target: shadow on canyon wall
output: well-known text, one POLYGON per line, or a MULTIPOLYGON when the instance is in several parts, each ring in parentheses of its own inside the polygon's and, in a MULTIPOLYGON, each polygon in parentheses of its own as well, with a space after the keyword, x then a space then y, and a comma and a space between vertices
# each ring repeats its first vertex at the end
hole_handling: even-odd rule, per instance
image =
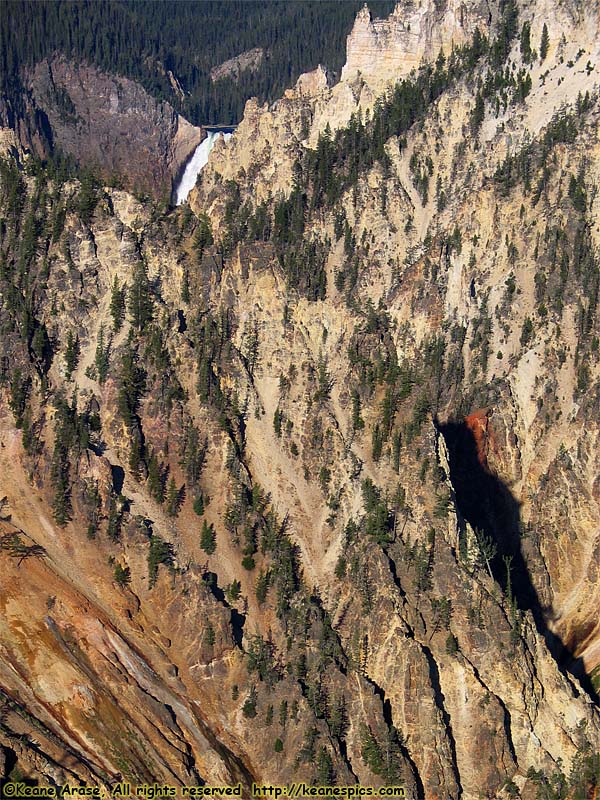
POLYGON ((473 431, 465 421, 451 421, 443 424, 436 420, 436 427, 445 440, 449 456, 450 477, 455 493, 458 514, 475 529, 494 542, 496 553, 489 563, 495 580, 506 593, 507 587, 507 571, 505 557, 511 557, 511 586, 513 595, 520 611, 531 611, 538 632, 543 636, 552 655, 562 672, 566 672, 575 677, 591 698, 597 703, 600 699, 584 669, 581 658, 574 658, 565 644, 547 625, 552 610, 542 605, 522 549, 520 505, 507 486, 481 462, 481 454, 473 431))

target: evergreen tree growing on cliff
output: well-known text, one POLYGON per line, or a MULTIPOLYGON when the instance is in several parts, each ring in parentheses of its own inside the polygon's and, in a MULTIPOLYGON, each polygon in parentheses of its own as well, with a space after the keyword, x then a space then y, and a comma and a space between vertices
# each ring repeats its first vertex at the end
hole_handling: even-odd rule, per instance
POLYGON ((317 774, 317 782, 321 785, 328 785, 332 783, 335 778, 335 773, 331 756, 325 747, 321 747, 318 753, 316 762, 317 774))
POLYGON ((182 449, 182 455, 180 464, 184 471, 188 485, 195 486, 199 481, 204 463, 206 453, 208 446, 208 441, 205 436, 204 442, 201 445, 198 429, 191 423, 186 430, 185 437, 182 449))
POLYGON ((181 492, 177 488, 174 478, 172 476, 167 489, 166 502, 166 511, 169 516, 177 516, 181 502, 181 492))
POLYGON ((122 288, 119 285, 118 277, 115 275, 111 291, 110 311, 113 321, 113 329, 116 334, 120 330, 124 318, 125 306, 125 283, 122 288))
POLYGON ((369 767, 374 774, 380 775, 383 770, 384 762, 382 751, 380 746, 371 729, 363 724, 361 732, 361 754, 363 762, 369 767))
POLYGON ((546 22, 544 23, 542 31, 541 41, 540 46, 540 61, 543 62, 546 58, 548 53, 549 47, 549 34, 546 22))
POLYGON ((213 524, 208 524, 204 519, 200 539, 200 545, 204 552, 210 555, 215 552, 216 546, 216 536, 213 524))
POLYGON ((122 587, 126 586, 130 583, 131 579, 131 572, 128 566, 124 567, 118 562, 115 567, 114 574, 115 580, 118 585, 122 587))
POLYGON ((95 358, 95 364, 98 381, 100 385, 104 384, 108 375, 109 365, 109 359, 110 341, 107 345, 105 341, 104 327, 102 324, 99 332, 95 358))
POLYGON ((531 48, 530 31, 530 24, 527 20, 523 25, 521 33, 520 51, 524 62, 526 63, 530 63, 533 56, 531 48))
POLYGON ((119 411, 127 427, 131 429, 134 425, 140 399, 145 387, 145 375, 138 363, 137 353, 128 346, 123 354, 118 383, 119 387, 118 398, 118 405, 119 411))
POLYGON ((143 332, 148 323, 152 321, 154 307, 150 283, 148 276, 146 265, 141 261, 136 267, 134 271, 132 284, 129 294, 128 310, 131 318, 131 323, 135 330, 139 333, 143 332))
POLYGON ((498 68, 505 64, 510 52, 512 44, 518 30, 518 7, 515 0, 501 0, 500 6, 502 13, 496 38, 493 44, 491 53, 493 65, 498 68))
POLYGON ((78 419, 75 396, 70 405, 63 396, 59 395, 55 400, 55 439, 50 474, 50 480, 54 493, 52 504, 54 520, 58 526, 65 526, 71 517, 70 450, 77 447, 78 437, 78 419))
POLYGON ((11 376, 9 401, 9 405, 14 416, 17 429, 22 428, 25 411, 27 407, 27 402, 30 386, 30 382, 29 378, 23 376, 21 369, 17 368, 11 376))
POLYGON ((213 244, 213 237, 210 222, 208 218, 205 214, 202 214, 199 219, 198 225, 194 239, 194 248, 197 254, 198 262, 201 262, 204 252, 206 247, 213 244))
POLYGON ((80 189, 79 193, 75 199, 75 208, 82 222, 88 225, 90 224, 94 211, 98 202, 98 184, 91 172, 85 171, 82 175, 80 189))
POLYGON ((152 534, 150 542, 150 547, 148 555, 149 581, 150 588, 152 588, 156 582, 159 564, 163 564, 169 567, 173 566, 174 556, 174 550, 172 544, 163 540, 160 536, 152 534))
POLYGON ((148 475, 147 483, 148 489, 151 495, 158 503, 163 504, 165 497, 164 482, 159 463, 154 451, 149 456, 147 465, 148 475))
POLYGON ((72 373, 77 367, 80 352, 79 337, 71 331, 68 331, 67 342, 65 352, 65 376, 66 380, 70 380, 72 373))

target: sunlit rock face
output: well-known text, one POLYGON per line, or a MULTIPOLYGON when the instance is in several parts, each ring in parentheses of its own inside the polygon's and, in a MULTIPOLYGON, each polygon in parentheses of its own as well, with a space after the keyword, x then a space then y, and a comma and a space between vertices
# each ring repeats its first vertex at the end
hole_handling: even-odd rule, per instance
POLYGON ((434 60, 441 51, 449 52, 452 46, 459 46, 469 39, 477 26, 484 32, 489 29, 492 17, 488 2, 459 2, 455 0, 422 0, 415 2, 399 2, 388 19, 373 19, 367 5, 359 13, 347 42, 347 59, 342 72, 342 80, 348 81, 360 75, 372 87, 381 90, 392 81, 399 80, 420 64, 423 59, 434 60))
MULTIPOLYGON (((600 751, 598 703, 600 474, 598 265, 600 157, 596 17, 577 14, 577 3, 521 3, 519 29, 529 21, 534 49, 547 20, 549 53, 525 63, 517 35, 509 54, 510 74, 529 73, 531 89, 515 97, 490 96, 478 117, 475 98, 489 66, 480 61, 423 108, 419 122, 380 143, 367 134, 378 92, 362 75, 373 36, 381 36, 401 77, 403 60, 460 42, 478 14, 492 28, 477 5, 402 5, 387 22, 375 23, 363 11, 356 24, 366 49, 335 87, 319 67, 269 107, 250 101, 233 138, 216 141, 185 206, 163 213, 153 204, 115 187, 100 190, 93 210, 79 180, 58 184, 2 165, 0 297, 3 354, 0 369, 0 664, 2 757, 42 782, 93 782, 240 783, 249 798, 252 783, 402 784, 410 800, 461 800, 538 794, 537 773, 570 772, 587 746, 600 751), (312 195, 314 174, 341 181, 332 202, 312 195), (347 153, 331 155, 332 141, 355 114, 347 153), (57 522, 57 497, 68 479, 70 518, 57 522), (404 23, 410 16, 422 42, 412 47, 404 23), (355 175, 344 174, 345 160, 357 154, 355 175), (124 288, 120 325, 112 314, 124 288)), ((11 134, 1 133, 0 146, 8 159, 26 159, 11 134)))

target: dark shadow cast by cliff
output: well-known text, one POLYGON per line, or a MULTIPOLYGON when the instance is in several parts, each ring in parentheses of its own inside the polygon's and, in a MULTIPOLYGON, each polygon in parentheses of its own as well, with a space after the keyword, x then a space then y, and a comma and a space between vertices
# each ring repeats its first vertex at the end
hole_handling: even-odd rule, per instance
POLYGON ((114 492, 118 495, 120 495, 122 491, 125 477, 125 473, 122 467, 118 465, 114 465, 110 464, 111 469, 113 488, 114 492))
POLYGON ((207 566, 205 566, 202 576, 203 581, 215 599, 229 609, 231 613, 230 622, 231 626, 231 630, 235 645, 241 649, 243 648, 243 641, 244 627, 246 619, 245 614, 240 613, 235 607, 231 605, 226 598, 225 593, 218 583, 218 577, 216 573, 209 571, 207 566))
POLYGON ((520 505, 509 489, 482 461, 481 452, 472 429, 463 421, 452 421, 443 424, 435 420, 436 427, 445 440, 449 458, 450 478, 454 489, 458 514, 487 540, 493 542, 495 553, 489 564, 495 580, 506 593, 508 579, 506 559, 510 559, 510 576, 512 593, 520 610, 531 612, 538 631, 544 638, 551 653, 560 668, 578 679, 582 687, 596 703, 599 698, 579 659, 575 659, 560 638, 549 629, 547 622, 550 610, 543 607, 533 582, 522 550, 520 505))

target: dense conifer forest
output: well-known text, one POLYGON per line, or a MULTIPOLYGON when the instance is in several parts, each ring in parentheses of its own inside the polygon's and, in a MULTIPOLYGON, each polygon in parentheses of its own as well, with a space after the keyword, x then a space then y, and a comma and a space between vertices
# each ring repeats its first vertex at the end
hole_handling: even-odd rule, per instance
MULTIPOLYGON (((138 0, 121 2, 110 0, 62 2, 8 0, 0 5, 0 92, 18 107, 23 69, 56 52, 75 59, 93 63, 104 70, 137 80, 156 97, 168 100, 193 123, 236 123, 241 117, 245 101, 255 95, 262 101, 275 99, 303 72, 324 63, 334 74, 341 70, 345 49, 345 40, 362 0, 348 0, 344 2, 302 0, 259 2, 241 0, 192 2, 138 0), (243 52, 256 47, 264 48, 266 55, 257 71, 243 71, 238 82, 226 77, 214 83, 209 76, 212 68, 243 52), (177 97, 169 81, 168 70, 174 74, 185 92, 184 100, 177 97)), ((387 15, 395 4, 390 0, 379 0, 370 4, 373 14, 387 15)))

